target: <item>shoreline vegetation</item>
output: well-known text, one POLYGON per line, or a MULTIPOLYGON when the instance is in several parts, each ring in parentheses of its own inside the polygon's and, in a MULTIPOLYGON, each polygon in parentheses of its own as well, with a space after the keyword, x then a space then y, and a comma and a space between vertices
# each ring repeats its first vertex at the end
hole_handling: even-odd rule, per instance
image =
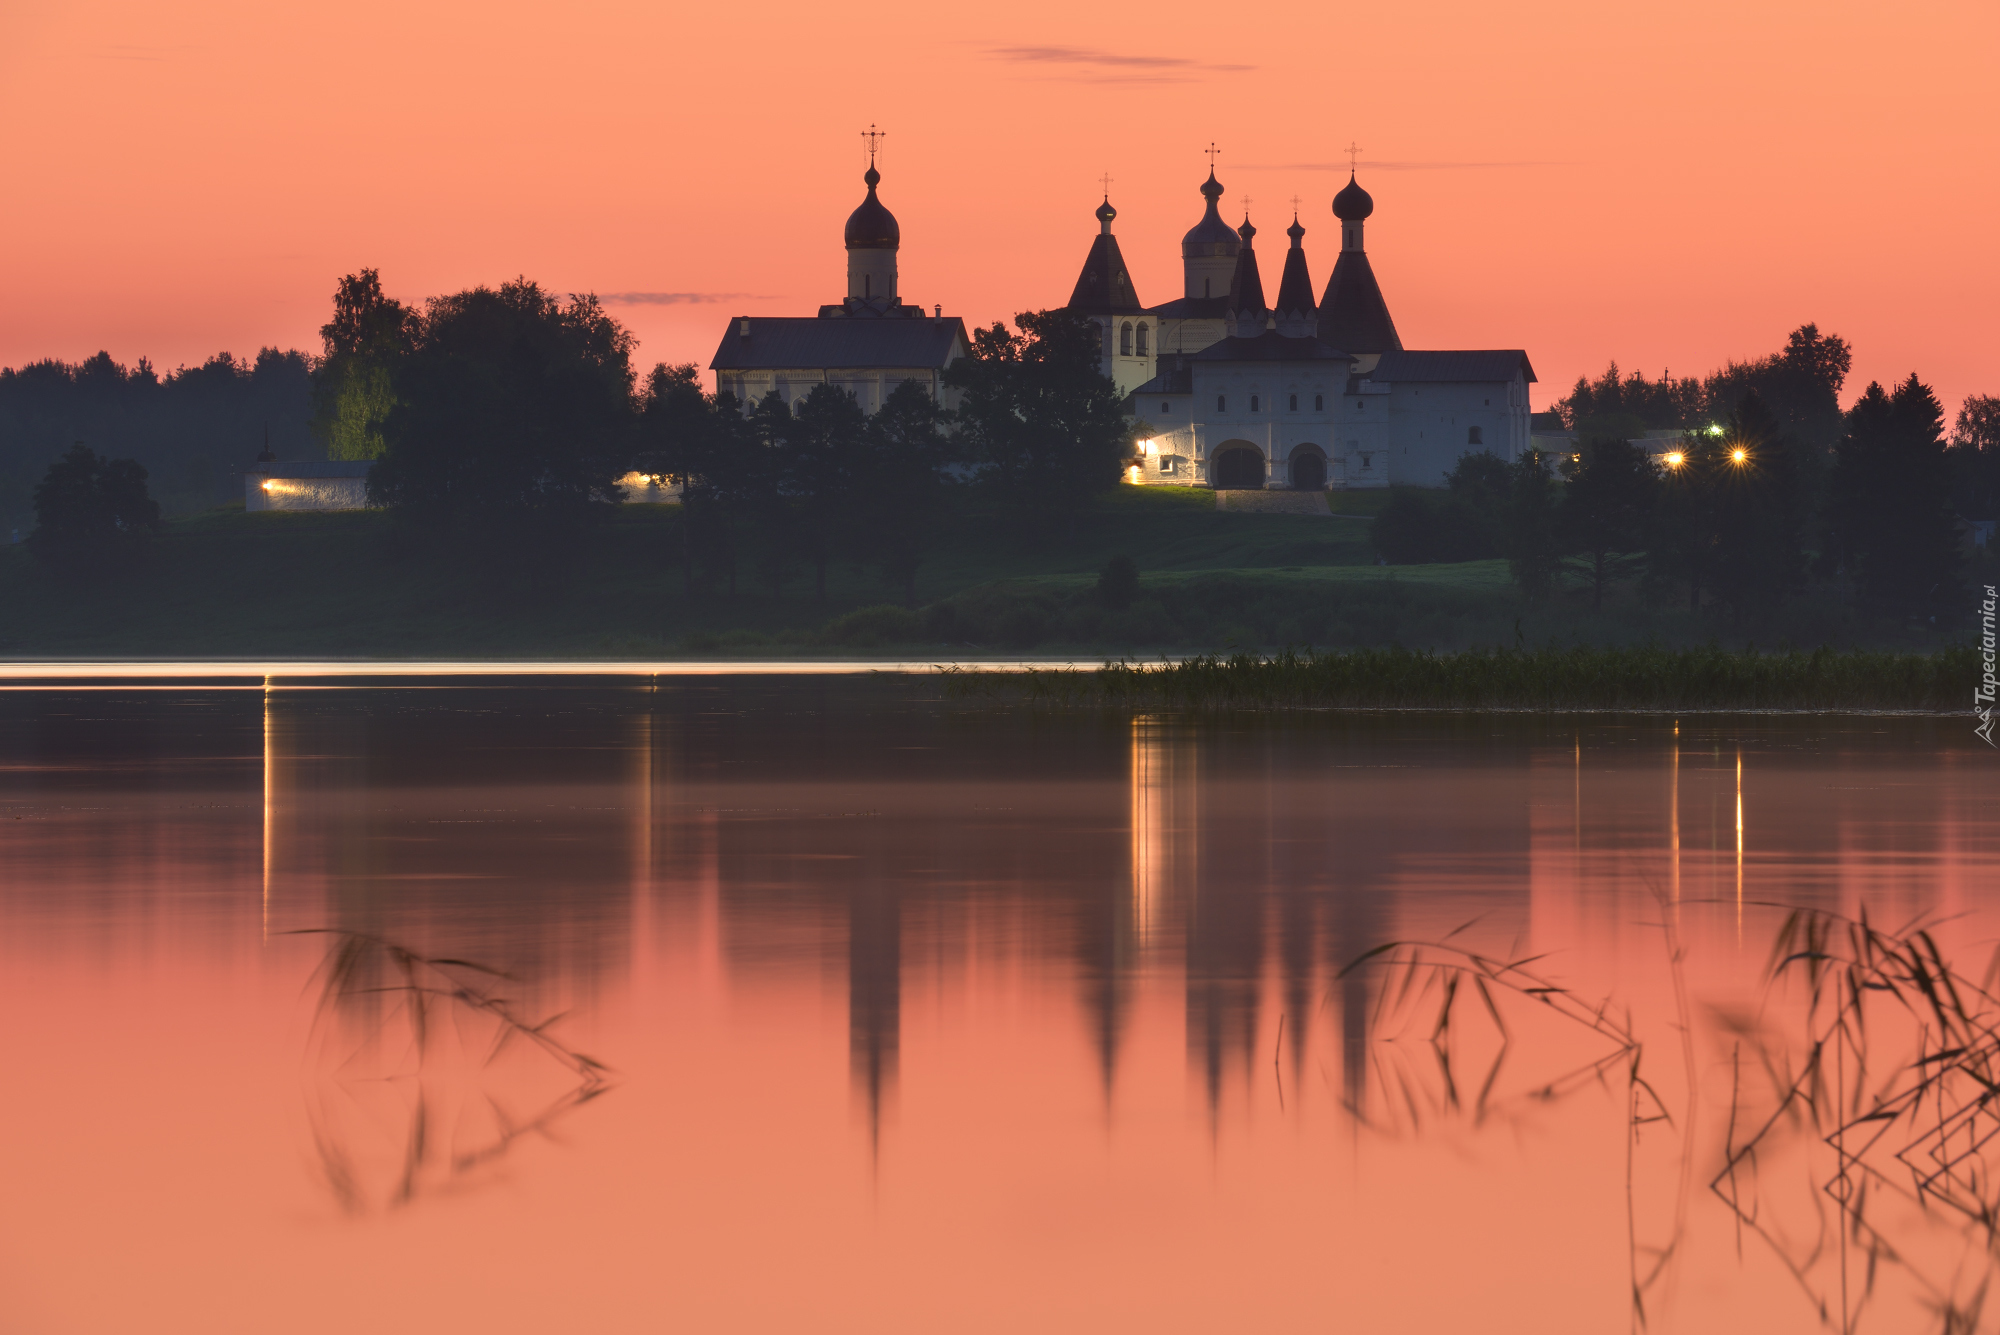
POLYGON ((1032 669, 1005 672, 945 669, 948 696, 960 699, 1003 697, 1035 704, 1180 709, 1403 709, 1553 712, 1878 712, 1965 713, 1980 664, 1969 646, 1930 652, 1795 650, 1765 653, 1752 649, 1573 646, 1433 652, 1396 647, 1335 652, 1287 650, 1274 654, 1207 655, 1156 663, 1110 662, 1096 669, 1032 669))

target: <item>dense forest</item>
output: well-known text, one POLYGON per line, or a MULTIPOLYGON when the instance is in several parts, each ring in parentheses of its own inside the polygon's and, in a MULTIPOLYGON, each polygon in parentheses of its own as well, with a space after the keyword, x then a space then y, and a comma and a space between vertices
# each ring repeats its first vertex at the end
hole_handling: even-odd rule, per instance
POLYGON ((76 365, 50 359, 0 371, 0 540, 26 536, 33 523, 32 491, 54 462, 79 441, 101 456, 135 460, 146 470, 149 493, 167 516, 189 514, 242 496, 241 474, 268 440, 280 458, 293 459, 323 457, 311 431, 313 360, 301 352, 264 348, 253 361, 224 352, 195 367, 182 367, 162 376, 145 359, 128 368, 102 352, 76 365))

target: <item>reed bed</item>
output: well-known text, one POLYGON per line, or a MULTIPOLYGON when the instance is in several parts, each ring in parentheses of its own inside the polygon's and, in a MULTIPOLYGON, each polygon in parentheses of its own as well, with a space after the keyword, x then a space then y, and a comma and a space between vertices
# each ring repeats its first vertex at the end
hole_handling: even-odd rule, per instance
POLYGON ((1871 711, 1963 712, 1979 675, 1977 657, 1968 646, 1927 653, 1879 651, 1734 651, 1715 646, 1692 648, 1575 646, 1435 652, 1394 647, 1336 652, 1306 650, 1202 656, 1156 663, 1110 662, 1097 669, 1045 669, 1016 672, 946 670, 947 691, 956 697, 1015 696, 1039 703, 1181 709, 1260 709, 1315 708, 1674 712, 1704 710, 1871 711))

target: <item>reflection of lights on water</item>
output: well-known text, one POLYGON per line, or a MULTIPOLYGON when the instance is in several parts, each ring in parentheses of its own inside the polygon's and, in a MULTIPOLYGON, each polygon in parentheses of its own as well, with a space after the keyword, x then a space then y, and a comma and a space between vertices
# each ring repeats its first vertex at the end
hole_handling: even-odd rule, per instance
POLYGON ((1141 948, 1155 940, 1162 926, 1168 897, 1173 893, 1178 877, 1187 873, 1193 863, 1192 841, 1195 823, 1191 805, 1195 797, 1192 743, 1159 721, 1143 716, 1132 719, 1130 753, 1130 816, 1132 884, 1132 927, 1141 948))

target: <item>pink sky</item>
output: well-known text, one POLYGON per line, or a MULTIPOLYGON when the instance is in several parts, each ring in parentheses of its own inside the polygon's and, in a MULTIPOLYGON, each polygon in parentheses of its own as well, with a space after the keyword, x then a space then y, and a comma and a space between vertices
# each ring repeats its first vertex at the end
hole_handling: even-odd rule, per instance
POLYGON ((1540 373, 1538 408, 1605 363, 1687 374, 1776 350, 1789 329, 1811 320, 1855 345, 1854 393, 1869 379, 1922 374, 1953 410, 1967 393, 2000 393, 1990 313, 2000 304, 1992 235, 2000 193, 2000 133, 1988 65, 2000 42, 2000 11, 1984 0, 1883 5, 1708 0, 1610 9, 1569 0, 1418 6, 1088 9, 1065 5, 703 8, 611 3, 362 3, 303 9, 214 0, 175 6, 84 0, 62 6, 0 6, 0 162, 10 205, 0 213, 0 365, 108 351, 168 366, 267 344, 314 349, 336 277, 368 265, 406 299, 525 274, 563 292, 683 294, 688 299, 616 307, 640 338, 642 361, 706 361, 729 315, 803 313, 843 292, 840 224, 861 195, 859 131, 874 121, 888 130, 883 197, 902 222, 904 294, 981 323, 1065 301, 1092 234, 1098 175, 1110 171, 1123 249, 1146 302, 1178 295, 1178 237, 1198 218, 1203 145, 1217 141, 1233 222, 1247 193, 1272 275, 1296 193, 1317 283, 1335 255, 1329 203, 1352 139, 1377 206, 1368 246, 1404 340, 1412 347, 1526 347, 1540 373))

